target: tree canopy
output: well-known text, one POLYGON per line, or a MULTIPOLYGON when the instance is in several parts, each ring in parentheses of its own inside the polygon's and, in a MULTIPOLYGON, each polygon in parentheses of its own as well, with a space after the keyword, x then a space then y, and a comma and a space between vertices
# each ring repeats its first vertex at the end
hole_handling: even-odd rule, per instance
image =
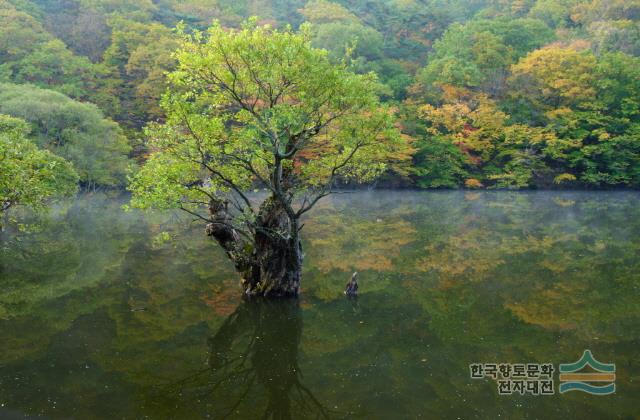
POLYGON ((0 84, 0 112, 26 120, 33 126, 31 136, 39 146, 48 149, 73 163, 80 177, 80 181, 87 185, 119 186, 124 183, 129 161, 127 155, 130 149, 126 138, 116 123, 105 118, 99 108, 92 104, 77 102, 60 93, 27 85, 0 84))
POLYGON ((18 206, 26 206, 37 210, 42 209, 49 200, 56 197, 70 196, 76 192, 78 177, 70 163, 46 150, 41 150, 27 138, 29 128, 25 121, 0 114, 0 226, 2 226, 2 216, 11 208, 18 206))
MULTIPOLYGON (((248 26, 238 31, 227 31, 216 24, 205 33, 185 35, 177 56, 179 68, 170 75, 171 89, 161 102, 168 118, 165 124, 152 125, 148 130, 151 155, 131 184, 134 205, 141 207, 157 206, 163 208, 182 206, 195 210, 200 202, 208 203, 208 196, 224 192, 234 192, 244 199, 244 191, 257 184, 287 203, 298 198, 305 198, 297 212, 306 212, 319 197, 328 194, 337 181, 344 182, 370 180, 385 169, 386 157, 401 144, 393 123, 392 111, 380 104, 376 94, 377 82, 374 74, 358 75, 330 62, 325 51, 311 47, 309 30, 304 27, 300 33, 261 26, 248 26)), ((242 209, 251 210, 243 199, 242 209)))

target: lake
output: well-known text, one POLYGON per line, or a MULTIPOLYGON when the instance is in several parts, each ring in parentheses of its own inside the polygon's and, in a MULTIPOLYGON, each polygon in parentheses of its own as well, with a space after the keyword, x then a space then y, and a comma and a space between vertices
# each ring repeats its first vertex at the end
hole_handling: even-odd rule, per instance
POLYGON ((147 214, 121 211, 124 200, 100 195, 87 196, 54 211, 37 232, 21 234, 18 241, 5 238, 0 265, 0 418, 46 417, 51 418, 354 418, 637 418, 640 414, 640 193, 632 192, 373 192, 337 195, 321 203, 304 222, 305 270, 299 300, 243 301, 231 263, 197 223, 171 214, 147 214), (553 395, 499 395, 497 378, 470 378, 470 364, 553 364, 553 395), (559 393, 558 366, 577 361, 587 348, 601 363, 615 363, 615 393, 601 396, 577 391, 559 393), (360 296, 349 301, 341 292, 353 271, 359 271, 360 296), (156 240, 163 230, 171 233, 171 241, 156 240))

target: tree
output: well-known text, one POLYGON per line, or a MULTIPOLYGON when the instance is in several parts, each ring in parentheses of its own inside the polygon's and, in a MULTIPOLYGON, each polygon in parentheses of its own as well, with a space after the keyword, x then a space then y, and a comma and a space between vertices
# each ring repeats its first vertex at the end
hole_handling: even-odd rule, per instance
POLYGON ((353 55, 356 57, 362 57, 369 60, 377 59, 381 57, 382 53, 383 39, 381 34, 374 29, 363 25, 360 23, 351 23, 333 22, 315 26, 313 45, 319 48, 328 49, 335 60, 344 59, 347 50, 353 48, 353 55))
POLYGON ((390 110, 381 105, 376 94, 377 82, 374 74, 356 75, 337 65, 332 65, 325 51, 311 48, 309 27, 304 25, 298 34, 288 29, 281 31, 248 23, 241 31, 226 31, 216 24, 205 34, 185 35, 177 55, 178 67, 169 77, 171 86, 163 101, 168 122, 148 128, 151 156, 130 184, 133 207, 180 208, 206 223, 206 232, 221 245, 241 275, 246 294, 283 296, 298 294, 303 257, 300 240, 301 218, 322 198, 332 193, 337 183, 371 180, 385 170, 385 158, 401 144, 390 110), (250 196, 245 192, 252 187, 266 188, 267 196, 250 196), (202 205, 208 206, 208 215, 201 215, 202 205))
POLYGON ((320 25, 328 23, 340 22, 345 23, 360 23, 360 19, 343 6, 337 3, 325 0, 311 0, 301 9, 299 11, 307 20, 315 25, 320 25))
POLYGON ((16 117, 22 118, 31 123, 34 129, 32 135, 38 145, 52 151, 73 163, 80 177, 80 181, 86 186, 112 186, 123 185, 130 161, 127 156, 130 148, 126 138, 117 124, 103 116, 102 112, 93 104, 77 102, 60 93, 27 85, 0 84, 0 112, 16 117))
POLYGON ((111 82, 107 69, 99 64, 94 64, 85 57, 73 55, 60 40, 52 40, 39 45, 19 61, 7 64, 6 68, 8 80, 14 83, 30 83, 48 89, 56 90, 77 100, 90 101, 96 103, 105 109, 112 110, 117 108, 117 98, 103 94, 102 90, 111 82))
POLYGON ((640 59, 621 53, 608 53, 596 58, 590 51, 576 51, 572 49, 552 47, 532 52, 513 67, 513 75, 510 81, 513 116, 519 120, 552 128, 559 140, 547 148, 548 155, 567 166, 574 172, 573 177, 587 184, 598 185, 637 185, 640 181, 640 142, 638 142, 640 103, 637 98, 640 91, 640 59))
MULTIPOLYGON (((436 142, 447 141, 459 147, 465 156, 465 167, 471 175, 475 175, 484 182, 500 188, 519 188, 532 186, 537 179, 544 178, 550 171, 543 159, 548 149, 556 146, 557 140, 553 131, 539 127, 532 127, 522 124, 509 124, 509 116, 498 109, 495 103, 483 95, 466 100, 444 105, 438 108, 426 104, 418 110, 428 125, 427 132, 433 136, 436 142)), ((436 168, 444 168, 449 172, 459 176, 465 172, 461 170, 461 158, 453 154, 453 158, 440 163, 436 168)), ((466 186, 481 186, 475 178, 469 178, 466 186)), ((444 179, 450 182, 452 175, 447 175, 444 179)), ((427 182, 434 180, 427 178, 427 182)))
POLYGON ((357 73, 366 73, 374 71, 385 86, 385 91, 381 93, 384 100, 392 98, 403 99, 412 78, 399 60, 384 59, 384 52, 386 41, 381 33, 360 19, 343 6, 324 0, 312 0, 300 12, 312 25, 312 46, 328 50, 331 58, 337 62, 348 58, 352 66, 352 70, 357 73))
POLYGON ((92 63, 88 58, 76 55, 60 40, 48 33, 38 21, 26 13, 18 11, 6 2, 0 2, 0 82, 30 83, 41 87, 58 91, 75 99, 96 103, 109 114, 113 114, 118 106, 118 99, 108 90, 113 83, 113 79, 104 65, 92 63))
POLYGON ((147 121, 152 121, 162 117, 162 111, 158 106, 161 95, 166 89, 165 73, 174 69, 175 63, 171 55, 178 47, 178 41, 170 29, 156 23, 143 23, 120 18, 111 21, 113 30, 111 37, 111 44, 104 54, 104 63, 117 77, 116 95, 121 101, 121 111, 118 116, 118 121, 127 126, 139 129, 143 127, 147 121))
POLYGON ((0 229, 2 225, 2 218, 10 208, 20 205, 38 209, 42 209, 48 200, 55 197, 72 195, 76 191, 78 177, 70 163, 48 151, 39 149, 26 136, 29 130, 25 121, 0 114, 0 229))
POLYGON ((574 24, 571 19, 571 13, 577 2, 576 0, 537 0, 535 4, 531 9, 528 16, 544 21, 549 27, 556 28, 567 26, 574 24))
POLYGON ((576 21, 582 24, 586 24, 597 21, 606 20, 637 20, 640 15, 640 1, 636 0, 593 0, 591 1, 579 1, 574 7, 573 14, 576 21))
POLYGON ((0 71, 6 62, 18 60, 31 51, 37 45, 50 39, 50 36, 38 21, 28 14, 17 10, 11 3, 3 1, 0 4, 0 71))
POLYGON ((518 104, 528 110, 548 111, 553 109, 574 107, 582 109, 591 109, 595 94, 593 70, 596 66, 596 57, 587 50, 577 51, 570 48, 549 47, 534 51, 529 54, 512 67, 512 75, 509 81, 510 86, 516 93, 518 104))
POLYGON ((553 39, 553 33, 543 22, 533 19, 511 19, 501 18, 493 20, 474 20, 464 25, 458 24, 451 25, 440 39, 434 45, 434 51, 429 55, 427 65, 418 76, 418 81, 427 89, 433 86, 440 87, 447 85, 470 88, 482 88, 492 94, 497 94, 501 89, 509 66, 530 51, 540 47, 553 39))
POLYGON ((448 138, 435 135, 422 139, 417 144, 417 151, 414 157, 416 185, 421 188, 454 188, 462 184, 463 180, 468 178, 468 173, 464 168, 467 161, 463 151, 448 138))
POLYGON ((640 23, 636 21, 623 20, 619 21, 601 21, 592 23, 588 28, 592 41, 592 48, 599 56, 602 52, 613 51, 618 51, 635 56, 640 56, 640 23))

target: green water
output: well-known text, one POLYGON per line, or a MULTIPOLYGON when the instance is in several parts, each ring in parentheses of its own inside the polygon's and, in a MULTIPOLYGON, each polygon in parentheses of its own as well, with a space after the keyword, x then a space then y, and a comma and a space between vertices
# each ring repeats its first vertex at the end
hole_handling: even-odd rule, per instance
POLYGON ((309 217, 304 228, 306 260, 300 300, 243 303, 237 286, 238 278, 220 250, 203 235, 201 226, 169 216, 121 212, 121 201, 100 196, 86 197, 55 213, 39 232, 22 235, 19 241, 4 239, 0 270, 0 418, 46 417, 51 418, 310 418, 639 418, 640 406, 640 193, 365 192, 338 196, 321 204, 309 217), (578 392, 559 394, 557 372, 554 396, 498 395, 496 381, 470 378, 470 363, 571 363, 589 348, 600 362, 616 364, 616 394, 601 397, 578 392), (346 300, 341 291, 354 270, 360 271, 360 295, 357 301, 346 300), (152 239, 165 229, 175 232, 173 241, 159 244, 152 239))

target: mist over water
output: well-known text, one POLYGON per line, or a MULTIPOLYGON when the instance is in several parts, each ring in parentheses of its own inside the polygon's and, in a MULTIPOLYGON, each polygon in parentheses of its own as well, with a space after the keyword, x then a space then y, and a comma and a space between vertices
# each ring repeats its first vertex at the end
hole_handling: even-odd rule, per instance
POLYGON ((93 194, 57 210, 39 231, 4 240, 0 264, 0 417, 44 416, 52 418, 183 418, 327 417, 332 418, 626 418, 637 416, 640 381, 640 194, 634 192, 395 192, 375 191, 338 195, 322 202, 307 218, 304 229, 305 269, 299 300, 244 302, 231 264, 199 224, 166 214, 121 211, 122 200, 93 194), (616 363, 616 394, 602 397, 575 392, 554 396, 498 396, 496 381, 470 379, 469 363, 572 363, 587 348, 603 363, 616 363), (341 293, 353 270, 360 273, 360 297, 350 301, 341 293), (153 239, 161 232, 170 231, 174 239, 161 243, 153 239))

